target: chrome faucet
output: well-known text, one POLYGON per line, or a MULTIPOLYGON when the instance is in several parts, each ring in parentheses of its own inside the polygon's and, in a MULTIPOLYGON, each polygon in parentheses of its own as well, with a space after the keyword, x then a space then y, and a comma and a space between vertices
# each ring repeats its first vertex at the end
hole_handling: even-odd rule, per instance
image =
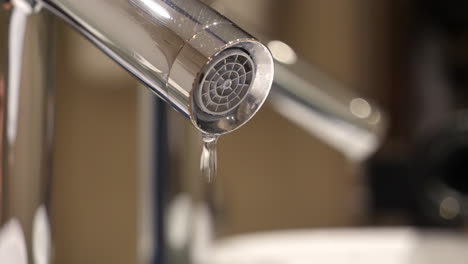
MULTIPOLYGON (((351 116, 342 107, 343 101, 326 100, 322 98, 338 98, 334 95, 315 97, 318 93, 308 95, 296 90, 288 90, 290 86, 308 89, 298 77, 301 72, 277 63, 281 73, 274 77, 274 60, 268 48, 219 13, 197 0, 13 0, 4 2, 4 10, 0 12, 3 30, 6 34, 0 38, 0 45, 3 57, 10 59, 0 69, 2 83, 6 91, 2 160, 0 233, 13 234, 15 248, 6 257, 20 259, 19 263, 48 263, 51 252, 48 215, 49 186, 54 104, 50 59, 52 47, 51 13, 61 18, 72 26, 96 46, 189 120, 203 133, 219 135, 234 131, 252 118, 266 100, 275 77, 276 92, 272 102, 279 111, 297 122, 306 124, 308 120, 298 122, 298 118, 311 117, 297 114, 298 102, 320 116, 319 120, 332 120, 326 124, 341 124, 322 127, 329 130, 340 129, 353 124, 367 135, 376 133, 373 126, 362 120, 367 118, 351 116)), ((3 262, 1 251, 2 238, 0 235, 0 262, 3 262)), ((370 149, 376 148, 373 140, 369 140, 370 149)), ((376 117, 372 109, 372 118, 376 117)))
POLYGON ((221 15, 197 0, 44 0, 35 1, 15 0, 2 5, 11 12, 2 11, 5 20, 2 24, 8 35, 3 38, 2 51, 8 51, 8 64, 2 65, 3 81, 6 91, 6 106, 2 178, 2 224, 17 233, 21 240, 18 258, 26 254, 31 263, 44 263, 48 259, 50 238, 39 231, 49 229, 46 206, 48 198, 47 179, 50 175, 50 150, 52 133, 53 107, 49 60, 46 56, 51 43, 50 18, 47 10, 62 18, 109 56, 187 118, 203 133, 219 135, 235 130, 249 120, 258 110, 268 95, 273 77, 273 59, 265 46, 221 15))
POLYGON ((221 15, 198 1, 188 0, 129 0, 109 1, 83 0, 79 1, 57 0, 46 0, 37 2, 69 23, 114 60, 144 83, 152 90, 193 122, 195 126, 203 132, 213 134, 223 134, 239 127, 251 118, 266 99, 273 79, 273 63, 268 49, 258 41, 221 15))

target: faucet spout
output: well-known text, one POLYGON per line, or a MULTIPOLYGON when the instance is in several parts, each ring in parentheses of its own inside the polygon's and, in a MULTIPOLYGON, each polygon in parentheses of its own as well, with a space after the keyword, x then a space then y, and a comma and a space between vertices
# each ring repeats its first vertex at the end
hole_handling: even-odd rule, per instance
POLYGON ((194 125, 204 133, 215 134, 222 134, 232 131, 247 122, 256 112, 264 102, 269 92, 273 77, 273 60, 267 48, 258 41, 212 9, 197 0, 91 0, 42 0, 38 2, 73 26, 105 53, 144 83, 155 93, 192 121, 194 125))

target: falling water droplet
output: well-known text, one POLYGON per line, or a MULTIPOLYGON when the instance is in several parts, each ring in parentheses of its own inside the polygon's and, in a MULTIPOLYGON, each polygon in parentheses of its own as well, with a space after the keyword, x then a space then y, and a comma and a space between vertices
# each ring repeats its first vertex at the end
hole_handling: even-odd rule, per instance
POLYGON ((203 146, 201 155, 200 168, 203 176, 210 182, 211 182, 215 179, 217 171, 217 141, 219 136, 215 135, 203 134, 202 137, 203 142, 203 146))

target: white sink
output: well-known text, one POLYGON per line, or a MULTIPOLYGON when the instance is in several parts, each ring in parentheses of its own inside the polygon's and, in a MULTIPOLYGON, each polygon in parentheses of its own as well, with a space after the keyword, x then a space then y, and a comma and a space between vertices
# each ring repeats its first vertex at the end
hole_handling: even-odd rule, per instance
POLYGON ((350 264, 354 263, 365 264, 430 264, 434 263, 447 264, 468 263, 468 237, 458 234, 439 231, 424 232, 409 228, 393 228, 377 229, 364 228, 360 229, 335 229, 301 230, 265 233, 260 233, 235 237, 218 241, 211 247, 208 259, 208 263, 225 264, 248 264, 252 263, 279 264, 325 263, 330 264, 350 264))

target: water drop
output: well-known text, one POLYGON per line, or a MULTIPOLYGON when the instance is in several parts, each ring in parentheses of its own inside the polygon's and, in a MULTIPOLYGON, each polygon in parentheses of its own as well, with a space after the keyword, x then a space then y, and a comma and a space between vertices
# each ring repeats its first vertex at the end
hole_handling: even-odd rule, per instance
POLYGON ((215 178, 217 173, 217 141, 219 136, 207 134, 202 134, 203 145, 200 163, 200 167, 202 174, 208 181, 208 182, 212 182, 215 178))

